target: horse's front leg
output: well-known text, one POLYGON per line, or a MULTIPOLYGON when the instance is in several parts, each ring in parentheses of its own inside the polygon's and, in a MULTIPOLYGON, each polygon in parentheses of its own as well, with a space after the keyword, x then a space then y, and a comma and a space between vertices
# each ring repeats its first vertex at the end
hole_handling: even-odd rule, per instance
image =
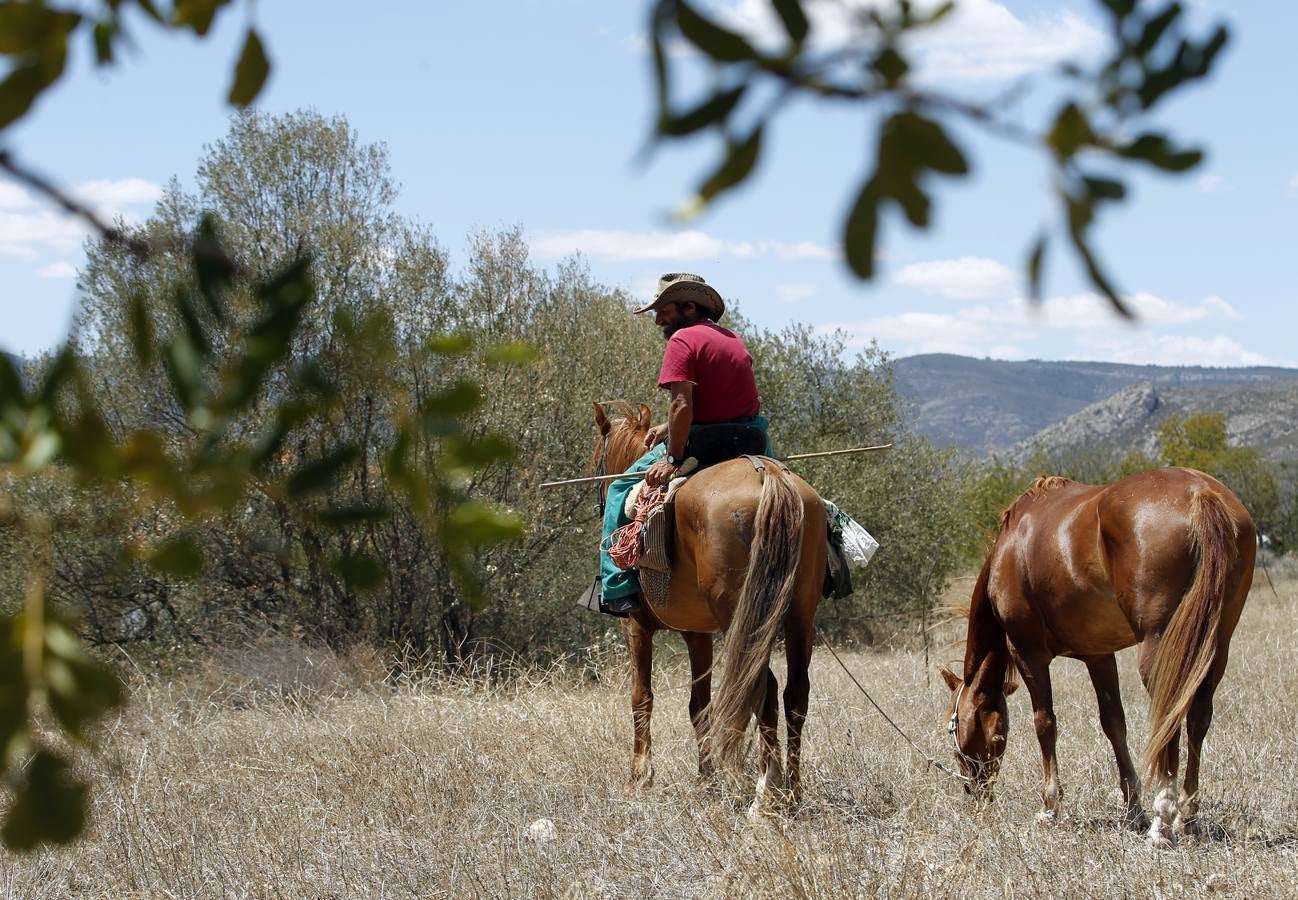
POLYGON ((1033 709, 1035 730, 1041 750, 1043 770, 1042 809, 1037 816, 1038 822, 1055 822, 1059 817, 1062 795, 1057 772, 1056 753, 1057 731, 1049 669, 1050 658, 1042 654, 1021 657, 1016 654, 1015 658, 1023 681, 1029 692, 1033 709))
POLYGON ((1102 728, 1114 751, 1119 773, 1120 784, 1126 807, 1125 818, 1128 825, 1143 831, 1150 825, 1142 807, 1140 783, 1128 746, 1125 715, 1120 694, 1118 674, 1114 654, 1098 656, 1083 657, 1095 691, 1102 728))
POLYGON ((713 634, 685 631, 682 635, 687 647, 691 670, 691 688, 689 704, 689 713, 698 744, 700 779, 710 778, 713 771, 712 761, 703 741, 704 718, 707 706, 710 701, 713 652, 713 634))
POLYGON ((652 786, 654 775, 651 756, 651 731, 650 727, 653 704, 651 677, 652 659, 652 644, 655 627, 647 620, 641 618, 642 613, 637 613, 623 620, 623 628, 631 664, 631 702, 633 717, 633 744, 631 772, 624 788, 628 792, 652 786))

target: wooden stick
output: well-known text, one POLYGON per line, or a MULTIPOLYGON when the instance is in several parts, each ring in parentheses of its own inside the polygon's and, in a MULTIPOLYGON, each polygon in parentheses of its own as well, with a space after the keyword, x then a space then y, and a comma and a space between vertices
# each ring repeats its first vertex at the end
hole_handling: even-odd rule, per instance
MULTIPOLYGON (((621 473, 599 476, 593 476, 542 483, 538 488, 548 488, 562 486, 607 483, 625 479, 640 479, 644 477, 645 471, 632 473, 621 473)), ((893 445, 889 443, 883 445, 799 454, 786 457, 783 461, 791 461, 828 456, 876 452, 891 449, 893 445)))
POLYGON ((882 445, 826 451, 790 455, 784 458, 786 462, 790 461, 820 457, 883 451, 893 448, 892 442, 882 445))

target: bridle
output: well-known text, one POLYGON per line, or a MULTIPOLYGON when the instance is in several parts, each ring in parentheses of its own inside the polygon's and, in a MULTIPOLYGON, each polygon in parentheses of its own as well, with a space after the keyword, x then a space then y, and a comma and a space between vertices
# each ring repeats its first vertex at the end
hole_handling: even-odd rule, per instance
MULTIPOLYGON (((606 432, 603 436, 603 442, 597 460, 595 468, 595 477, 608 475, 606 461, 609 447, 610 433, 606 432)), ((597 516, 602 522, 605 512, 607 486, 602 483, 595 483, 595 489, 597 494, 596 509, 597 516)))

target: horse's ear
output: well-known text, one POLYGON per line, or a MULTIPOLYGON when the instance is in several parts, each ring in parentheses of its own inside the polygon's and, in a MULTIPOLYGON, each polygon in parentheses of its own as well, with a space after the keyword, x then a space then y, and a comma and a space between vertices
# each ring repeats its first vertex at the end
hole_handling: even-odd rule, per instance
POLYGON ((959 688, 963 681, 960 677, 955 674, 948 668, 944 666, 940 666, 938 670, 950 690, 954 692, 959 688))
POLYGON ((609 423, 601 403, 596 402, 593 404, 595 415, 595 421, 600 430, 601 434, 607 434, 609 427, 609 423))
POLYGON ((648 405, 641 403, 639 406, 639 428, 646 431, 652 426, 652 412, 648 405))

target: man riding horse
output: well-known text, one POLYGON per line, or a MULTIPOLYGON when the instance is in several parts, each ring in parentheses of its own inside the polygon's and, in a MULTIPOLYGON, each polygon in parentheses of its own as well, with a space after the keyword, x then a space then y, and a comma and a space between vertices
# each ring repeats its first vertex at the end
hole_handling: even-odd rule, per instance
MULTIPOLYGON (((652 489, 671 480, 685 460, 693 456, 701 467, 745 454, 770 454, 766 417, 760 416, 760 403, 750 355, 738 334, 717 324, 726 308, 722 296, 699 275, 684 273, 663 274, 652 302, 636 310, 637 314, 651 311, 667 342, 657 386, 670 391, 671 399, 667 422, 651 427, 644 439, 645 453, 626 470, 631 473, 645 472, 645 486, 652 489)), ((640 589, 633 572, 619 568, 609 555, 610 535, 629 521, 624 510, 626 498, 637 482, 629 479, 612 483, 607 490, 600 555, 601 611, 624 617, 638 609, 640 589)))

